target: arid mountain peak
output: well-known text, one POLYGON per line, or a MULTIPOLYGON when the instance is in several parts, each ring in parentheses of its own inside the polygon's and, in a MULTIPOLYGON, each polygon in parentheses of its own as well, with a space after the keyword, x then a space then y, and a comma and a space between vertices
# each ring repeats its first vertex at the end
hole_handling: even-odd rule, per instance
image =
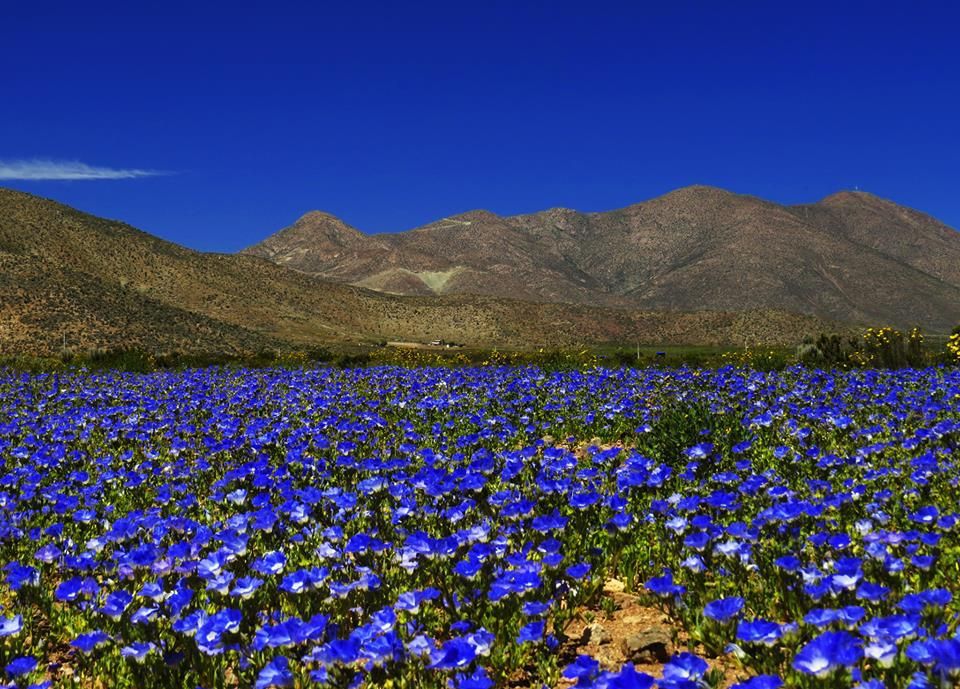
POLYGON ((842 322, 923 326, 940 332, 960 322, 960 234, 927 215, 864 192, 842 191, 809 205, 787 206, 705 185, 693 185, 615 211, 583 213, 561 207, 517 216, 500 216, 484 210, 447 217, 407 232, 370 236, 351 234, 348 250, 325 241, 286 241, 283 232, 248 250, 294 269, 364 287, 402 294, 468 294, 646 309, 693 310, 784 309, 842 322))
POLYGON ((819 203, 828 205, 833 204, 843 204, 853 202, 868 202, 883 199, 871 193, 857 190, 840 190, 829 195, 823 198, 819 203))
POLYGON ((709 185, 697 184, 693 184, 670 191, 657 198, 662 199, 683 199, 698 198, 707 199, 732 198, 744 196, 719 187, 709 185))
POLYGON ((328 241, 338 244, 345 244, 363 239, 365 235, 336 216, 322 211, 315 210, 307 213, 302 216, 291 226, 282 231, 287 236, 292 238, 315 239, 319 241, 328 241))
POLYGON ((468 222, 489 222, 498 220, 500 216, 488 210, 482 209, 475 209, 449 217, 448 220, 456 220, 468 222))
POLYGON ((295 263, 299 266, 309 265, 307 272, 321 273, 331 270, 338 264, 344 264, 354 253, 374 241, 361 232, 330 213, 315 210, 305 214, 291 225, 258 244, 241 252, 269 259, 281 265, 295 263))

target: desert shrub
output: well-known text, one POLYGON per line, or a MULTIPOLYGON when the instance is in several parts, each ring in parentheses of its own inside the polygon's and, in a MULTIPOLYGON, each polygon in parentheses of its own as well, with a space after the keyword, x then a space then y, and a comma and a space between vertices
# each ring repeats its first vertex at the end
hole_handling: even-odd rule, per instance
POLYGON ((32 373, 45 373, 66 370, 67 364, 60 358, 44 357, 20 354, 14 355, 0 356, 0 369, 12 369, 10 370, 32 373))
POLYGON ((759 349, 747 347, 741 350, 733 350, 723 353, 720 357, 721 363, 748 367, 760 371, 777 371, 782 370, 795 362, 785 351, 770 349, 759 349))
POLYGON ((619 348, 611 355, 611 361, 613 365, 620 367, 637 367, 644 364, 644 358, 636 352, 628 349, 619 348))
POLYGON ((366 353, 358 353, 356 354, 343 354, 339 355, 333 359, 333 365, 340 368, 354 368, 365 367, 371 363, 371 356, 366 353))
POLYGON ((956 363, 960 363, 960 325, 953 332, 947 342, 946 347, 948 358, 949 359, 956 363))
POLYGON ((99 370, 114 370, 138 373, 150 372, 156 370, 157 364, 153 354, 136 348, 97 349, 87 355, 81 363, 92 369, 99 370))
POLYGON ((318 363, 322 363, 330 361, 333 359, 333 354, 328 349, 321 347, 311 347, 304 351, 304 356, 309 362, 318 363))
POLYGON ((851 367, 892 369, 908 367, 921 367, 931 363, 931 358, 924 345, 924 337, 919 328, 914 328, 907 334, 890 327, 869 328, 857 337, 843 337, 837 334, 821 334, 815 341, 807 340, 797 349, 797 358, 802 364, 827 368, 844 368, 851 367))
POLYGON ((805 365, 826 368, 844 368, 852 365, 852 355, 859 350, 859 344, 857 338, 843 337, 837 334, 822 333, 816 340, 808 339, 798 348, 797 355, 798 360, 805 365))
POLYGON ((878 329, 868 328, 861 337, 862 347, 858 354, 861 358, 864 366, 880 368, 922 367, 926 362, 923 349, 923 336, 919 328, 914 328, 906 336, 900 331, 893 328, 886 327, 878 329))

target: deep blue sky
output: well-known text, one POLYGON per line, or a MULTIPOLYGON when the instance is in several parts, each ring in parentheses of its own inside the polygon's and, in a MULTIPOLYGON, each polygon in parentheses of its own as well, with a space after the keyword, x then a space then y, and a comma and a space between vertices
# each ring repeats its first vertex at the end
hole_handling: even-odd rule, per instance
POLYGON ((233 251, 257 241, 312 209, 326 209, 367 232, 397 231, 477 207, 508 215, 558 206, 597 211, 625 206, 691 183, 712 184, 782 202, 806 202, 855 186, 930 213, 960 228, 960 12, 956 3, 668 2, 589 3, 457 2, 432 3, 315 2, 195 7, 169 2, 105 4, 7 3, 0 24, 0 164, 14 160, 72 162, 107 168, 169 171, 170 175, 119 180, 0 181, 4 185, 47 196, 199 249, 233 251))

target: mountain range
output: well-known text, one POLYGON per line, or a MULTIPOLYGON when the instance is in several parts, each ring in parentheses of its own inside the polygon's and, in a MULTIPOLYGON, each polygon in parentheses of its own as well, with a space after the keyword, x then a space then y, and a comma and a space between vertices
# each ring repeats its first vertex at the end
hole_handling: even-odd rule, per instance
POLYGON ((696 344, 793 343, 806 335, 856 324, 920 325, 939 332, 960 323, 960 235, 928 216, 866 194, 844 192, 812 205, 787 207, 706 187, 689 187, 641 204, 606 213, 581 213, 561 208, 509 218, 478 210, 397 234, 366 235, 328 214, 313 212, 241 254, 202 253, 174 244, 122 223, 93 216, 53 201, 14 190, 0 189, 0 354, 54 354, 65 346, 72 349, 139 347, 155 351, 249 352, 264 348, 297 348, 391 341, 444 340, 485 347, 565 346, 600 343, 696 344))
POLYGON ((656 311, 736 311, 776 309, 843 323, 918 326, 942 332, 960 323, 960 233, 922 213, 863 192, 839 192, 813 204, 786 206, 712 187, 691 186, 618 210, 588 214, 560 207, 528 215, 501 216, 482 210, 446 218, 402 233, 367 235, 327 213, 312 212, 244 252, 305 273, 383 292, 408 295, 472 294, 656 311))

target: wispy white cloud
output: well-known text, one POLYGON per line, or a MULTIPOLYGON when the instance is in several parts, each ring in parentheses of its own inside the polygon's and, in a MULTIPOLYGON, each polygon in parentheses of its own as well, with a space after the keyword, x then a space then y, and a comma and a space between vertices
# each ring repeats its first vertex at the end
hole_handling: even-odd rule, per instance
POLYGON ((169 172, 140 169, 121 169, 93 166, 77 161, 34 160, 0 160, 0 180, 17 180, 30 181, 53 180, 109 180, 142 178, 170 174, 169 172))

